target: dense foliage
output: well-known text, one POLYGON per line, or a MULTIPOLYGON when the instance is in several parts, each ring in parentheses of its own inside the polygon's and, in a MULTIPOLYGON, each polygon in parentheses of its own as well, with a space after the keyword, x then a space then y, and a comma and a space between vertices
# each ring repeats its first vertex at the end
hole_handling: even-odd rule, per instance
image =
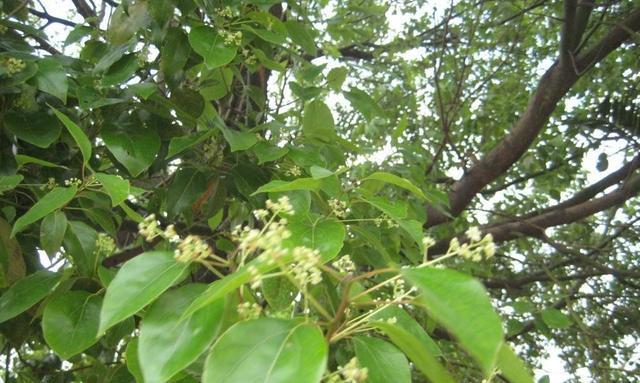
POLYGON ((640 56, 635 44, 640 39, 640 5, 637 1, 539 0, 408 1, 146 0, 72 0, 67 7, 52 1, 5 0, 1 2, 0 43, 0 371, 6 382, 425 382, 530 382, 554 345, 576 381, 629 382, 639 380, 640 267, 638 259, 640 168, 640 56))

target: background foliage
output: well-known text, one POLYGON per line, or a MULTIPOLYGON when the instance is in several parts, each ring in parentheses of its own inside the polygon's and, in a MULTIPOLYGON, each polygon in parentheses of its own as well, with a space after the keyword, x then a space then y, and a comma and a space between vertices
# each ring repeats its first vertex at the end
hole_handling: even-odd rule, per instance
POLYGON ((351 0, 340 1, 208 0, 72 0, 70 16, 54 2, 3 0, 0 29, 0 341, 3 379, 8 382, 196 382, 376 382, 533 381, 530 367, 540 367, 552 345, 558 346, 574 381, 631 382, 640 378, 637 352, 639 313, 638 217, 640 119, 638 110, 640 4, 636 1, 499 1, 485 0, 452 2, 351 0))

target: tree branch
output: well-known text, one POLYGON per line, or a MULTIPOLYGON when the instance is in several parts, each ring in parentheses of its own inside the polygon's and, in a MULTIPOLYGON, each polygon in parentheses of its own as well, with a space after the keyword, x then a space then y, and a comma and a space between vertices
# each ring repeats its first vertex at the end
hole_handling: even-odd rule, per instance
POLYGON ((577 0, 564 0, 564 21, 562 27, 560 50, 560 62, 562 67, 565 67, 571 63, 571 59, 572 51, 575 46, 575 28, 577 4, 577 0))
POLYGON ((446 214, 432 206, 427 206, 427 217, 426 228, 443 223, 460 214, 464 209, 483 188, 498 177, 506 172, 514 163, 518 161, 543 129, 558 103, 586 70, 593 65, 601 60, 618 47, 629 37, 631 32, 640 30, 640 7, 632 11, 630 16, 617 25, 597 44, 589 50, 575 59, 575 70, 567 70, 556 62, 550 67, 542 77, 523 114, 503 139, 488 153, 472 166, 462 178, 453 184, 449 196, 450 212, 446 214))

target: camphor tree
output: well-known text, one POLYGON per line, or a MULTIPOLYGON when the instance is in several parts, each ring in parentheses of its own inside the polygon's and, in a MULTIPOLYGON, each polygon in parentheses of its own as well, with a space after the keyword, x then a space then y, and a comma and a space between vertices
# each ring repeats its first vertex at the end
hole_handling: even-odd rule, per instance
POLYGON ((308 1, 245 0, 71 0, 68 9, 53 1, 3 0, 0 29, 0 371, 5 382, 482 382, 533 382, 533 368, 542 367, 551 346, 558 349, 575 381, 628 382, 639 380, 640 267, 638 259, 640 164, 639 56, 640 2, 628 0, 308 1))

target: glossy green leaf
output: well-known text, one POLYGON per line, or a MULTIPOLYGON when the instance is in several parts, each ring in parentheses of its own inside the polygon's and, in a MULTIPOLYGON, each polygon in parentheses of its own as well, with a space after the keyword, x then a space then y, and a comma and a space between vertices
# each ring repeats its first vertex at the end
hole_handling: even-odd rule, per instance
POLYGON ((52 107, 51 108, 58 118, 65 126, 73 138, 80 149, 82 154, 85 165, 89 162, 90 158, 91 158, 92 148, 91 142, 81 128, 65 115, 56 109, 52 107))
POLYGON ((246 150, 250 148, 258 142, 258 139, 254 133, 244 131, 240 131, 219 126, 219 128, 223 134, 224 137, 229 144, 232 152, 246 150))
POLYGON ((446 368, 443 367, 437 358, 437 354, 434 354, 431 349, 414 336, 414 333, 409 331, 399 323, 393 324, 386 321, 377 321, 370 324, 380 330, 389 337, 392 342, 404 352, 420 371, 433 383, 454 383, 455 381, 450 375, 446 368))
POLYGON ((143 172, 153 163, 160 148, 160 138, 154 129, 137 126, 119 127, 113 124, 109 124, 101 131, 101 136, 110 152, 113 154, 117 161, 123 165, 129 172, 132 176, 137 177, 143 172), (139 144, 143 141, 144 145, 139 144))
POLYGON ((203 131, 191 136, 180 137, 176 137, 172 138, 169 144, 168 150, 167 154, 165 158, 168 159, 201 142, 207 139, 213 135, 215 131, 213 130, 209 130, 207 131, 203 131))
POLYGON ((316 191, 320 189, 323 183, 319 180, 311 178, 299 178, 292 181, 273 180, 266 184, 258 188, 252 195, 255 195, 260 193, 264 193, 281 192, 295 190, 305 190, 316 191))
POLYGON ((313 249, 317 249, 320 253, 323 262, 328 262, 337 256, 342 248, 346 234, 346 230, 343 224, 337 220, 309 214, 304 214, 288 217, 288 228, 291 233, 290 237, 283 241, 283 245, 289 248, 294 248, 298 246, 304 246, 313 249))
POLYGON ((483 286, 479 281, 469 276, 450 269, 424 268, 404 269, 403 274, 412 285, 418 288, 421 293, 419 298, 425 305, 430 316, 457 338, 460 344, 478 363, 487 375, 494 369, 498 354, 503 342, 503 333, 500 318, 493 309, 490 299, 483 286))
POLYGON ((0 176, 0 194, 1 194, 6 191, 14 189, 24 178, 22 175, 14 175, 10 176, 0 176))
POLYGON ((377 338, 365 336, 358 336, 353 338, 356 356, 361 367, 367 368, 368 372, 367 382, 372 383, 386 383, 390 382, 401 383, 411 383, 411 374, 408 361, 403 353, 394 346, 387 342, 377 338))
POLYGON ((8 320, 22 313, 37 303, 49 294, 61 280, 63 274, 42 270, 29 275, 15 283, 0 296, 0 323, 8 320))
POLYGON ((125 201, 130 193, 130 186, 129 181, 125 179, 120 176, 102 173, 96 173, 95 175, 97 179, 102 185, 112 201, 112 206, 116 206, 125 201))
POLYGON ((147 305, 152 302, 166 290, 183 277, 189 265, 185 263, 180 263, 175 260, 173 252, 165 251, 151 251, 137 256, 124 264, 107 288, 101 311, 99 333, 101 334, 114 325, 136 313, 147 305))
POLYGON ((272 144, 266 141, 259 141, 253 148, 254 152, 258 158, 258 164, 262 164, 268 162, 275 161, 279 159, 288 153, 289 149, 285 147, 279 147, 272 144))
POLYGON ((34 164, 39 165, 44 167, 57 168, 66 168, 66 167, 55 164, 51 162, 39 159, 31 156, 18 154, 15 157, 16 162, 21 169, 25 165, 30 164, 34 164))
POLYGON ((68 87, 69 87, 65 71, 62 65, 56 60, 52 58, 45 58, 38 61, 38 71, 36 78, 37 87, 42 91, 50 94, 58 98, 64 103, 66 104, 68 87))
POLYGON ((572 323, 571 319, 566 315, 559 310, 551 307, 544 309, 541 313, 541 317, 544 322, 548 327, 552 328, 556 328, 560 329, 570 327, 572 323))
POLYGON ((187 35, 179 28, 170 28, 168 30, 161 49, 160 70, 166 74, 169 78, 181 71, 187 62, 191 49, 187 35))
POLYGON ((310 324, 301 323, 297 321, 269 318, 263 318, 255 320, 237 323, 222 335, 212 348, 205 363, 203 383, 267 382, 272 383, 319 383, 326 368, 328 347, 320 329, 310 324))
POLYGON ((237 49, 235 46, 229 46, 225 45, 223 39, 213 28, 206 26, 199 26, 192 29, 188 36, 188 40, 194 51, 204 58, 205 64, 211 69, 223 66, 229 63, 235 58, 237 49))
POLYGON ((302 129, 305 136, 311 138, 315 138, 324 141, 329 141, 336 135, 334 119, 330 110, 321 100, 316 100, 307 104, 303 113, 303 125, 302 129))
POLYGON ((363 179, 363 181, 371 180, 375 180, 380 181, 398 186, 405 189, 409 191, 421 199, 426 199, 425 194, 417 187, 410 181, 390 173, 384 172, 376 172, 363 179))
POLYGON ((370 204, 386 214, 390 217, 397 220, 403 220, 407 215, 407 211, 408 207, 405 201, 394 200, 393 202, 384 197, 372 196, 362 197, 362 200, 370 204))
POLYGON ((139 336, 129 341, 126 348, 125 353, 126 364, 127 368, 131 374, 135 379, 136 383, 142 383, 144 382, 142 374, 142 371, 138 355, 138 350, 139 336))
POLYGON ((11 237, 13 237, 18 233, 25 229, 29 225, 35 222, 49 214, 63 207, 73 199, 77 191, 77 186, 74 185, 66 188, 61 187, 57 187, 52 190, 35 203, 25 214, 16 220, 11 233, 11 237))
POLYGON ((509 345, 505 343, 502 346, 499 352, 496 366, 500 370, 502 375, 511 383, 533 383, 534 381, 531 371, 518 355, 515 353, 509 345))
POLYGON ((313 32, 305 25, 297 21, 293 20, 287 20, 284 24, 289 36, 293 42, 303 48, 306 53, 313 56, 317 55, 317 48, 315 42, 315 37, 313 32))
POLYGON ((111 86, 120 84, 125 82, 131 78, 139 68, 139 59, 138 55, 134 53, 130 53, 125 55, 113 64, 109 68, 103 77, 102 82, 103 86, 111 86))
POLYGON ((41 247, 48 255, 52 256, 60 250, 67 228, 67 219, 65 214, 61 211, 56 211, 46 216, 45 216, 41 223, 40 230, 40 243, 41 247))
POLYGON ((188 168, 177 172, 175 177, 167 192, 167 211, 170 217, 174 217, 179 214, 192 207, 199 197, 206 191, 208 179, 205 174, 194 169, 188 168))
POLYGON ((97 264, 96 254, 95 252, 98 233, 94 228, 83 222, 70 220, 68 225, 63 242, 67 256, 71 258, 78 274, 89 277, 93 275, 97 264))
POLYGON ((4 126, 19 139, 41 148, 47 148, 59 139, 61 130, 61 126, 54 116, 45 112, 33 113, 20 113, 12 111, 8 111, 4 116, 4 126))
POLYGON ((213 341, 221 327, 226 300, 219 300, 197 311, 188 318, 182 319, 182 314, 192 300, 206 289, 206 285, 198 284, 189 284, 174 290, 168 291, 159 298, 151 307, 142 321, 138 349, 139 361, 145 381, 152 382, 164 382, 194 362, 209 346, 213 341))
POLYGON ((97 341, 97 334, 102 297, 85 291, 68 291, 56 296, 47 303, 43 311, 42 326, 44 337, 48 345, 63 359, 67 359, 87 349, 97 341))

